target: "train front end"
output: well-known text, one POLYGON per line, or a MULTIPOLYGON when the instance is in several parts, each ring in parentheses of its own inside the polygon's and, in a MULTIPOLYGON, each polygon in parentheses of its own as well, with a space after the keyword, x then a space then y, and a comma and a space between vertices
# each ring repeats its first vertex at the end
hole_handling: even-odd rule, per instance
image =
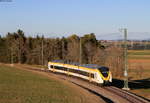
POLYGON ((100 74, 101 79, 103 80, 103 84, 106 85, 110 85, 112 81, 112 75, 108 67, 102 67, 98 68, 98 70, 100 74))

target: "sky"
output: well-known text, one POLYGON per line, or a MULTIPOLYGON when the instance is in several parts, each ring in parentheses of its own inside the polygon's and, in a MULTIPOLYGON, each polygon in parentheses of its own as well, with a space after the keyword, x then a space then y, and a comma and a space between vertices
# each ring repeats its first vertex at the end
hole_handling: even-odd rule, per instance
POLYGON ((0 0, 0 35, 4 35, 8 32, 14 32, 18 30, 18 29, 22 29, 26 34, 27 35, 31 35, 33 36, 37 34, 42 34, 52 36, 58 35, 59 36, 64 36, 74 34, 82 35, 90 33, 94 33, 97 35, 103 35, 105 34, 119 32, 118 28, 127 28, 129 32, 150 32, 150 0, 0 0), (7 1, 13 1, 11 2, 5 2, 7 1))

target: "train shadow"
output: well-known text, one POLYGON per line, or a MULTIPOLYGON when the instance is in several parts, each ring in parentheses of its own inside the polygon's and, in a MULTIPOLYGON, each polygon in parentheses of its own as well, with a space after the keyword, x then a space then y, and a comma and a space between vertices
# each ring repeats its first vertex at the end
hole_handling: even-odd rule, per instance
MULTIPOLYGON (((150 89, 150 78, 145 78, 147 79, 135 80, 130 80, 129 83, 129 88, 133 90, 138 89, 150 89)), ((119 88, 123 88, 124 84, 124 81, 119 79, 113 79, 112 85, 119 88)))
POLYGON ((130 88, 133 89, 150 89, 150 78, 146 78, 148 79, 135 80, 134 80, 130 82, 129 83, 130 88))
POLYGON ((117 79, 113 78, 115 79, 112 79, 112 84, 111 85, 119 88, 123 88, 124 82, 123 80, 117 79))

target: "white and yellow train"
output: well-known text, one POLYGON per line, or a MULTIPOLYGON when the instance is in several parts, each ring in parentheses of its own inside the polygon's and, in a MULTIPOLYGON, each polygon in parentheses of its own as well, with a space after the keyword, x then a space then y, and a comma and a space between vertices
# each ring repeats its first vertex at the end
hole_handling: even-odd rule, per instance
POLYGON ((88 64, 80 65, 76 63, 69 63, 59 60, 54 60, 56 61, 48 62, 48 69, 51 71, 61 73, 68 75, 69 75, 81 78, 87 80, 91 82, 94 82, 98 84, 108 84, 112 82, 112 77, 111 72, 110 72, 108 67, 100 66, 93 64, 88 64))

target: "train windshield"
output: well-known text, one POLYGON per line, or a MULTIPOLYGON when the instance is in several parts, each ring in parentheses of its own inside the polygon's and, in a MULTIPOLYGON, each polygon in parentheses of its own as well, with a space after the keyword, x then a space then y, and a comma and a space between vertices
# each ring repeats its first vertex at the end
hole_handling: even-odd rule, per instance
POLYGON ((102 75, 105 77, 107 77, 109 72, 109 68, 107 67, 101 67, 97 69, 102 73, 102 75))

